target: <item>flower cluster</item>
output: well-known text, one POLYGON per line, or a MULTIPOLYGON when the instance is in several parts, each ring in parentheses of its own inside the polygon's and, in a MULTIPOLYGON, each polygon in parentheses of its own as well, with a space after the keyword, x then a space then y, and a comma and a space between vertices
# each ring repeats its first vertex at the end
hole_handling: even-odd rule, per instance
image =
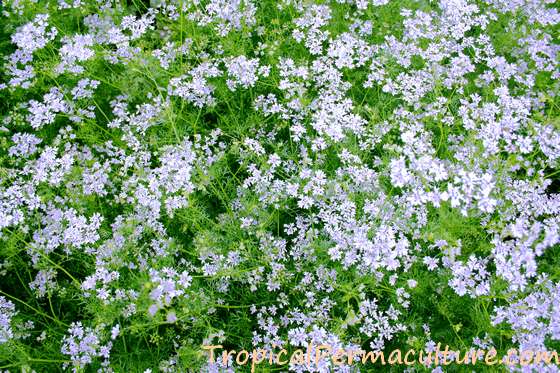
POLYGON ((11 320, 16 313, 14 304, 3 296, 0 296, 0 344, 5 343, 11 339, 12 339, 14 335, 11 324, 11 320))
POLYGON ((63 338, 61 350, 62 353, 70 356, 73 372, 77 372, 89 364, 92 363, 93 359, 100 357, 108 361, 112 345, 112 342, 107 342, 106 344, 102 344, 98 331, 92 329, 87 327, 84 328, 81 322, 77 322, 72 324, 68 331, 68 335, 63 338))

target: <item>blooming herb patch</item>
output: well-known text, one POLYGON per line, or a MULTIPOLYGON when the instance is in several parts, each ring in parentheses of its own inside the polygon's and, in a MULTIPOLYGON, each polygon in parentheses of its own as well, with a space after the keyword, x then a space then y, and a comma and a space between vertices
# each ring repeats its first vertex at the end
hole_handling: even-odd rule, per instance
POLYGON ((261 371, 329 372, 390 371, 380 361, 361 364, 358 358, 293 360, 280 365, 279 350, 289 357, 312 346, 328 345, 331 350, 373 352, 413 349, 427 354, 408 371, 559 371, 553 359, 526 359, 521 351, 560 351, 560 4, 550 0, 4 0, 0 8, 0 372, 238 372, 261 371), (499 357, 509 353, 509 363, 488 367, 475 355, 471 366, 451 367, 439 356, 439 343, 457 351, 491 350, 499 357), (244 364, 223 351, 244 351, 244 364), (257 349, 270 359, 254 365, 257 349))

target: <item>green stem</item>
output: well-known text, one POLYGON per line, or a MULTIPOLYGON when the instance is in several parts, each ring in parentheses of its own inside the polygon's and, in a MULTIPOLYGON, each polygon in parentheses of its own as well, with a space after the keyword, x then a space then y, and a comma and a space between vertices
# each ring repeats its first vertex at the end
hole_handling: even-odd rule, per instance
POLYGON ((66 327, 69 325, 49 315, 30 305, 24 301, 1 290, 0 289, 0 294, 2 294, 24 305, 38 314, 41 315, 66 327))

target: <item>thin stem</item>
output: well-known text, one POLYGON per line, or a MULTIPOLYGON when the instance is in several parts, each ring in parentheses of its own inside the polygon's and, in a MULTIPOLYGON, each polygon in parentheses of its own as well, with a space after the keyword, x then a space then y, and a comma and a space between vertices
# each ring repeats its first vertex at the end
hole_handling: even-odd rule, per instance
POLYGON ((1 290, 0 289, 0 293, 24 305, 37 313, 66 327, 69 325, 49 315, 30 305, 24 301, 1 290))

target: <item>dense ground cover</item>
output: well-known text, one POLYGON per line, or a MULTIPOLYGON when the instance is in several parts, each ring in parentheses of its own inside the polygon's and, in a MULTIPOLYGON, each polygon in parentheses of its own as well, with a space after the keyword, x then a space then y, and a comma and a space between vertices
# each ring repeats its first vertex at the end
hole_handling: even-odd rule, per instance
MULTIPOLYGON (((211 364, 201 345, 219 344, 228 349, 284 348, 291 352, 310 343, 386 351, 395 348, 432 351, 438 342, 457 350, 496 348, 499 357, 512 348, 528 350, 560 349, 560 186, 559 7, 553 0, 327 0, 187 0, 123 1, 7 0, 1 5, 0 32, 0 238, 0 370, 48 372, 60 371, 147 372, 220 371, 211 364)), ((438 366, 433 361, 410 368, 416 371, 557 371, 556 367, 542 362, 527 366, 438 366)), ((352 371, 326 360, 318 365, 290 365, 291 371, 352 371)), ((378 364, 353 365, 361 371, 403 371, 378 364)), ((263 364, 256 371, 286 371, 289 367, 263 364)), ((250 366, 235 366, 227 371, 250 371, 250 366)))

